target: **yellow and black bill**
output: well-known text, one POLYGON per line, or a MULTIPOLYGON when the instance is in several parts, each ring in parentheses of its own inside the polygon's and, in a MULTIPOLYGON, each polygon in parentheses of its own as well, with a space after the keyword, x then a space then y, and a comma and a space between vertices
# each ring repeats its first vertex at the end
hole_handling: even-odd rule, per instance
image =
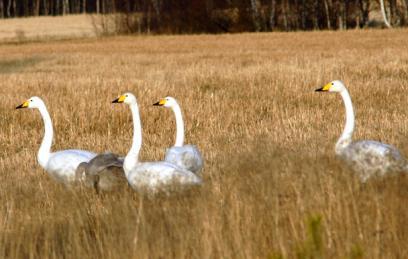
POLYGON ((165 105, 166 101, 165 99, 161 99, 161 100, 153 104, 155 106, 161 106, 165 105))
POLYGON ((111 102, 114 103, 123 103, 126 97, 125 95, 122 95, 120 96, 111 102))
POLYGON ((318 92, 322 92, 329 91, 329 90, 332 85, 332 83, 329 83, 325 85, 324 86, 319 88, 314 91, 318 92))
POLYGON ((27 101, 25 101, 25 102, 16 107, 16 109, 27 108, 29 106, 29 102, 27 101))

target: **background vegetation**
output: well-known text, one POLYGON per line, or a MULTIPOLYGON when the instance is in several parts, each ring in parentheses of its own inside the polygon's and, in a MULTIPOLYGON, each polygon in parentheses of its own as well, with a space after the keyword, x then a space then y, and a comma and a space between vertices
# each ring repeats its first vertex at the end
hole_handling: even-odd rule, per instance
POLYGON ((221 1, 207 0, 175 0, 171 1, 155 0, 20 0, 0 0, 0 18, 8 18, 12 17, 58 15, 86 13, 107 14, 118 14, 115 18, 116 23, 120 25, 120 33, 186 33, 211 32, 273 31, 278 30, 288 31, 293 30, 344 29, 353 28, 360 28, 370 26, 379 26, 383 25, 379 9, 383 11, 383 18, 387 26, 405 26, 408 22, 408 0, 283 0, 225 0, 221 1), (379 16, 379 21, 372 20, 373 16, 379 16))
POLYGON ((408 58, 406 30, 352 31, 340 32, 311 32, 220 35, 123 37, 19 44, 3 44, 0 48, 0 126, 0 258, 322 258, 408 258, 406 221, 408 217, 408 174, 376 180, 363 184, 334 157, 334 144, 342 129, 344 121, 343 103, 338 95, 314 93, 316 87, 334 79, 342 79, 349 88, 356 108, 357 124, 356 139, 373 139, 396 145, 407 157, 408 113, 406 107, 406 94, 408 90, 408 58), (142 160, 162 160, 166 148, 173 143, 175 131, 174 118, 170 111, 151 106, 162 96, 173 95, 180 101, 185 115, 187 142, 197 144, 205 156, 204 187, 190 193, 148 200, 128 188, 117 193, 97 195, 93 190, 78 189, 68 190, 48 177, 36 162, 36 155, 43 133, 43 125, 38 111, 13 109, 31 95, 41 96, 48 105, 56 132, 54 149, 79 148, 101 152, 108 150, 123 154, 129 149, 132 130, 130 112, 127 106, 116 106, 110 103, 115 96, 130 89, 139 99, 143 125, 144 142, 142 160))

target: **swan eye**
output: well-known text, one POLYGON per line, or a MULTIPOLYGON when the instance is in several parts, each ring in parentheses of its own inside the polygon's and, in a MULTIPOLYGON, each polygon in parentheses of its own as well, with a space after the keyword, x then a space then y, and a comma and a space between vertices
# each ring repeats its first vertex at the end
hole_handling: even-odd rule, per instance
POLYGON ((334 83, 331 83, 331 85, 334 85, 334 83))
POLYGON ((30 100, 30 102, 33 102, 33 100, 30 100))
POLYGON ((128 97, 127 93, 125 96, 126 97, 128 97))

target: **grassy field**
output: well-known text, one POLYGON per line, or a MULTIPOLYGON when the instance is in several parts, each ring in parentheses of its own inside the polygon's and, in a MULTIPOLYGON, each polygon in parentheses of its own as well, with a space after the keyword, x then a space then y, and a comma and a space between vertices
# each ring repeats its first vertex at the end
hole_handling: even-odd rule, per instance
POLYGON ((408 30, 377 30, 371 31, 286 33, 224 35, 118 37, 54 42, 0 45, 0 88, 2 99, 0 106, 0 258, 303 258, 408 258, 408 175, 376 180, 363 184, 334 157, 334 145, 343 128, 344 110, 340 96, 313 92, 316 87, 335 79, 342 79, 349 88, 356 109, 357 123, 355 139, 371 139, 393 144, 408 157, 408 112, 406 108, 408 85, 408 30), (110 102, 124 91, 132 91, 138 97, 143 125, 142 160, 158 160, 163 158, 165 149, 175 141, 175 125, 173 115, 169 110, 152 106, 161 97, 171 95, 179 100, 185 115, 187 142, 197 144, 205 157, 204 185, 201 189, 170 197, 145 198, 128 189, 115 193, 97 194, 92 190, 77 188, 70 190, 50 179, 35 161, 43 133, 43 125, 38 111, 13 109, 33 94, 45 99, 56 129, 53 150, 77 148, 101 152, 108 150, 124 155, 130 146, 132 127, 129 108, 124 105, 114 105, 110 102))
POLYGON ((98 16, 86 15, 70 15, 66 16, 53 17, 51 16, 43 17, 34 17, 11 19, 0 19, 0 43, 18 43, 30 41, 35 41, 79 38, 90 37, 95 37, 97 33, 100 29, 100 25, 98 16))

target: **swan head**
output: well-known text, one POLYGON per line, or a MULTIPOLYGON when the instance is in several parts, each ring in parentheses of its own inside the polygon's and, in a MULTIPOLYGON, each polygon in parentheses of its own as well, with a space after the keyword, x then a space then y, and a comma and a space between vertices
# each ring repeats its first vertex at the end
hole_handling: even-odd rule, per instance
POLYGON ((136 97, 131 93, 128 92, 121 95, 119 97, 112 101, 112 103, 121 103, 130 104, 134 104, 138 101, 136 101, 136 97))
POLYGON ((341 92, 345 90, 346 88, 342 81, 338 80, 336 80, 327 84, 322 87, 315 90, 317 92, 341 92))
POLYGON ((17 105, 16 109, 27 108, 33 109, 34 108, 39 108, 45 105, 41 98, 37 97, 38 96, 33 96, 18 106, 17 105))
POLYGON ((155 106, 163 106, 168 108, 170 107, 174 107, 172 106, 177 105, 177 103, 175 99, 176 98, 170 97, 169 96, 164 98, 163 98, 159 101, 153 104, 155 106))

